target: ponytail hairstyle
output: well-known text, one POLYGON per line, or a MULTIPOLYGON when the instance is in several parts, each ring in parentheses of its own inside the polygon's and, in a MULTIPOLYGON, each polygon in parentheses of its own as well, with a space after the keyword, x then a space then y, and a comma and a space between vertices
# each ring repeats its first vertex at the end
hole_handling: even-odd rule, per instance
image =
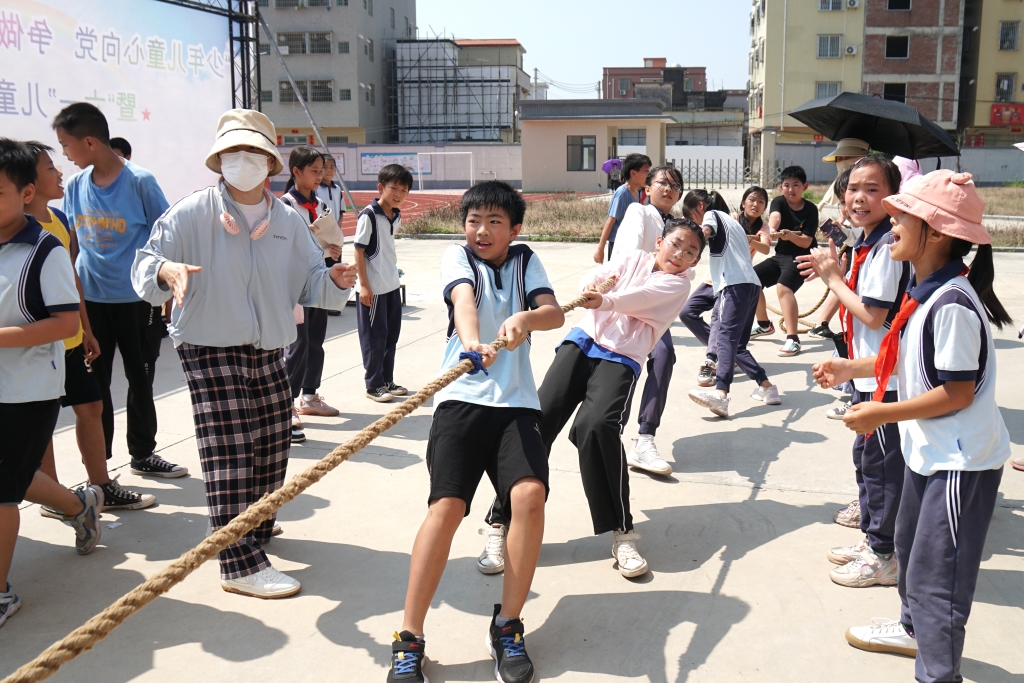
POLYGON ((706 238, 702 228, 689 218, 673 218, 666 221, 662 235, 662 239, 666 238, 670 235, 678 231, 687 230, 693 234, 697 239, 700 246, 698 257, 702 253, 706 245, 706 238))
POLYGON ((302 170, 319 160, 323 160, 323 153, 308 146, 296 146, 290 153, 288 162, 289 178, 284 189, 286 193, 292 189, 295 185, 294 180, 293 169, 296 168, 302 170))
MULTIPOLYGON (((984 306, 989 321, 1001 330, 1004 325, 1012 324, 1012 319, 996 296, 993 289, 994 273, 993 252, 991 244, 977 246, 977 252, 971 263, 967 279, 975 290, 984 306)), ((962 239, 953 238, 950 255, 954 258, 962 258, 968 254, 974 244, 962 239)))
POLYGON ((715 210, 727 213, 730 211, 727 203, 718 191, 713 190, 710 192, 704 189, 696 189, 688 192, 683 199, 683 214, 685 218, 691 219, 699 204, 704 204, 704 211, 715 210))
POLYGON ((757 186, 753 186, 746 189, 742 196, 739 211, 739 216, 738 221, 748 235, 754 235, 760 230, 763 224, 763 220, 759 216, 756 220, 752 221, 747 217, 743 209, 743 205, 750 195, 755 194, 761 194, 766 207, 766 209, 769 203, 767 190, 757 186))
POLYGON ((872 167, 876 167, 881 171, 883 178, 888 186, 890 196, 899 193, 902 180, 902 176, 898 167, 891 161, 880 156, 869 154, 856 161, 853 166, 849 169, 851 173, 856 170, 872 167))

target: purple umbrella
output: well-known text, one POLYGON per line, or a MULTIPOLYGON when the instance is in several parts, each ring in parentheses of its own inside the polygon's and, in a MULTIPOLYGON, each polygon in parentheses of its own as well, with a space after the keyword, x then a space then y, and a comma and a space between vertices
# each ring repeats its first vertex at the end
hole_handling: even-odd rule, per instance
POLYGON ((601 168, 604 173, 611 173, 615 170, 621 169, 622 163, 621 159, 614 158, 610 159, 603 163, 601 168))

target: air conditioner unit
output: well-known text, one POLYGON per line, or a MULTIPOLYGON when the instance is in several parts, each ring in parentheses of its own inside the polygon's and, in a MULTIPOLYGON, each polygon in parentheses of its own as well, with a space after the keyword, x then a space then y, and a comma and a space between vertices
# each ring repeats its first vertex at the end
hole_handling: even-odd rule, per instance
POLYGON ((627 90, 624 90, 620 89, 619 91, 619 95, 621 96, 625 96, 627 94, 627 90))
POLYGON ((847 9, 855 9, 859 8, 860 0, 846 0, 846 5, 847 9))
POLYGON ((854 56, 857 54, 858 50, 857 46, 853 45, 849 45, 845 47, 845 55, 850 56, 854 56))

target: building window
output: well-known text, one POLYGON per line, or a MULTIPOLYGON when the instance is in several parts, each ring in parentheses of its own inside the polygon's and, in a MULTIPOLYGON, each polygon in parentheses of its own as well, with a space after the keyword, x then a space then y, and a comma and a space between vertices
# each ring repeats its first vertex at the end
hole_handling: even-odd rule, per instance
POLYGON ((839 11, 843 10, 843 0, 819 0, 819 11, 839 11))
POLYGON ((278 46, 286 49, 280 50, 286 55, 293 55, 306 54, 306 33, 277 33, 278 46))
POLYGON ((327 135, 326 140, 327 144, 329 145, 348 144, 348 136, 332 135, 327 135))
POLYGON ((351 93, 351 89, 339 89, 339 94, 338 101, 351 101, 352 97, 351 93))
MULTIPOLYGON (((292 88, 290 82, 286 81, 279 81, 279 92, 278 101, 281 103, 295 103, 300 102, 295 92, 292 88)), ((298 94, 302 96, 303 100, 308 100, 307 87, 306 81, 295 81, 298 88, 298 94)))
POLYGON ((841 83, 837 82, 816 82, 816 99, 830 98, 838 95, 841 83))
POLYGON ((1015 51, 1019 49, 1021 21, 1001 21, 999 24, 999 51, 1015 51))
POLYGON ((907 87, 906 83, 885 83, 883 86, 883 99, 897 101, 902 103, 906 103, 906 93, 907 87))
POLYGON ((304 145, 308 144, 309 136, 305 134, 299 135, 283 135, 282 138, 283 144, 288 145, 304 145))
POLYGON ((404 17, 405 31, 405 37, 412 37, 412 27, 409 21, 408 17, 404 17))
POLYGON ((299 5, 299 0, 275 0, 275 8, 297 8, 299 5))
POLYGON ((625 146, 646 146, 646 129, 618 129, 618 144, 625 146))
POLYGON ((258 48, 259 54, 264 55, 271 55, 271 45, 268 43, 259 43, 258 48))
POLYGON ((259 7, 269 7, 269 0, 258 0, 258 3, 257 3, 259 7))
POLYGON ((368 0, 368 8, 367 6, 369 16, 373 16, 373 0, 368 0))
POLYGON ((349 3, 348 0, 337 0, 337 6, 348 6, 349 3))
POLYGON ((330 0, 307 0, 307 7, 330 7, 330 0))
POLYGON ((390 26, 393 30, 396 26, 395 17, 395 12, 394 8, 390 8, 390 26))
POLYGON ((886 36, 885 59, 907 59, 909 56, 909 36, 886 36))
POLYGON ((567 171, 592 171, 596 170, 596 136, 567 136, 567 171))
POLYGON ((314 54, 331 54, 332 32, 283 32, 277 34, 278 45, 283 48, 282 52, 287 55, 314 54))
POLYGON ((684 91, 688 92, 693 91, 693 79, 688 77, 684 79, 684 91))
POLYGON ((623 95, 629 90, 630 86, 630 82, 629 78, 618 78, 618 86, 619 94, 623 95))
POLYGON ((339 41, 338 44, 338 54, 350 54, 350 45, 349 41, 339 41))
POLYGON ((1014 97, 1016 74, 997 74, 996 79, 996 94, 995 98, 997 102, 1010 102, 1014 101, 1014 97))
POLYGON ((310 101, 315 102, 329 102, 333 101, 333 86, 331 80, 313 80, 309 82, 310 101))
POLYGON ((817 54, 818 58, 841 58, 841 48, 842 36, 838 34, 818 34, 818 47, 817 54))
POLYGON ((308 45, 310 54, 331 54, 331 49, 332 37, 331 32, 310 32, 308 35, 308 45))
POLYGON ((890 11, 911 11, 911 0, 888 0, 887 9, 890 11))
POLYGON ((261 90, 261 102, 273 102, 273 90, 261 90))
POLYGON ((375 89, 373 84, 367 84, 367 94, 368 92, 370 106, 375 106, 375 89))
POLYGON ((367 54, 369 58, 369 61, 374 62, 374 43, 372 39, 368 39, 366 45, 367 43, 367 54))

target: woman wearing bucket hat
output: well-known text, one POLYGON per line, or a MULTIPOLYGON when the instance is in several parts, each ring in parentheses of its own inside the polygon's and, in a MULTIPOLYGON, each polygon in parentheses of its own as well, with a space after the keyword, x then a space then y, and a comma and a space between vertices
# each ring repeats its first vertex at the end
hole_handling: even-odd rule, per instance
MULTIPOLYGON (((137 253, 131 278, 138 296, 155 305, 174 298, 168 330, 181 360, 188 383, 212 529, 219 529, 263 495, 279 488, 284 480, 290 446, 291 398, 283 350, 297 335, 292 311, 296 305, 341 309, 355 280, 355 267, 343 263, 327 268, 320 248, 302 218, 263 188, 266 177, 280 172, 284 165, 273 141, 277 133, 267 116, 253 110, 233 109, 221 116, 215 141, 205 163, 221 177, 215 185, 182 198, 155 223, 149 242, 137 253)), ((261 598, 280 598, 299 592, 299 582, 272 567, 262 547, 272 536, 273 517, 219 553, 222 589, 261 598)))
POLYGON ((851 408, 843 421, 857 433, 871 433, 885 423, 898 422, 907 467, 895 537, 902 608, 899 620, 878 620, 871 626, 849 628, 845 639, 859 649, 916 656, 916 679, 923 683, 959 681, 966 622, 970 613, 986 535, 994 510, 1003 465, 1010 455, 1009 436, 995 401, 995 350, 989 322, 1000 328, 1012 321, 992 290, 994 274, 990 236, 981 224, 984 205, 969 175, 940 170, 923 176, 883 202, 893 219, 891 258, 912 262, 917 276, 876 357, 853 360, 833 359, 814 367, 815 380, 824 388, 857 377, 875 376, 883 390, 889 376, 898 375, 898 403, 867 402, 851 408), (962 262, 974 244, 979 246, 969 269, 962 262))

